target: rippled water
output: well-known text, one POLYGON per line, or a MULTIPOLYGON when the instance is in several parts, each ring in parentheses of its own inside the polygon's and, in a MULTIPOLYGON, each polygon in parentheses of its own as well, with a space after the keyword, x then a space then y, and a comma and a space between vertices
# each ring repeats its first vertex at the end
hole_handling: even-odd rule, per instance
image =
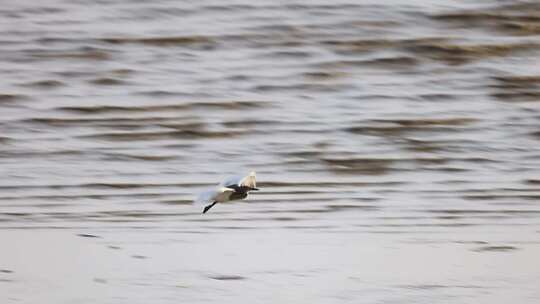
POLYGON ((4 242, 0 258, 0 292, 9 302, 92 303, 262 302, 477 303, 538 302, 540 237, 540 107, 540 5, 535 1, 372 1, 149 1, 55 1, 14 1, 0 8, 0 207, 0 233, 4 242), (256 169, 261 190, 243 202, 219 205, 203 216, 191 199, 201 190, 229 175, 256 169))

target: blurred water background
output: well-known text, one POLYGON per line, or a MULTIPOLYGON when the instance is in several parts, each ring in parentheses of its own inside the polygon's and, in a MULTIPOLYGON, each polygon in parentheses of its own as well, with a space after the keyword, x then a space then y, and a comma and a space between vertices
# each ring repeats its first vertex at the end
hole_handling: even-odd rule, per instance
POLYGON ((106 0, 98 1, 4 1, 0 11, 0 249, 0 297, 3 303, 504 303, 539 303, 540 283, 540 3, 536 1, 372 1, 268 1, 148 1, 106 0), (242 202, 216 206, 206 215, 191 201, 198 192, 232 174, 246 173, 256 169, 261 190, 242 202))

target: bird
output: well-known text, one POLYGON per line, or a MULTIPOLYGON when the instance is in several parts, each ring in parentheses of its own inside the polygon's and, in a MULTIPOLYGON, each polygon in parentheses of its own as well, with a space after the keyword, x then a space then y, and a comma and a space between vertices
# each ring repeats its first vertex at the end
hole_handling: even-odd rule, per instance
POLYGON ((255 191, 259 190, 256 186, 256 173, 253 171, 246 176, 237 176, 228 178, 219 184, 216 188, 208 190, 200 194, 196 200, 196 202, 205 203, 211 203, 205 206, 202 213, 205 214, 211 208, 218 203, 236 200, 240 200, 246 198, 250 190, 251 191, 255 191))

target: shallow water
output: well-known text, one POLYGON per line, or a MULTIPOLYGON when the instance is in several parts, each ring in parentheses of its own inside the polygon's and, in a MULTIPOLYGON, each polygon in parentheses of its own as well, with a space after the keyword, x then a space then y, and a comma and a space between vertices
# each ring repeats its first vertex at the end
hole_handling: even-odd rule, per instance
POLYGON ((466 1, 332 1, 257 2, 121 1, 88 3, 79 1, 15 2, 0 8, 0 116, 0 232, 4 245, 0 251, 0 293, 7 303, 65 303, 274 302, 465 303, 535 303, 539 300, 540 166, 540 5, 534 1, 486 1, 479 5, 466 1), (261 190, 241 202, 216 206, 206 215, 192 200, 198 192, 229 175, 256 169, 261 190))

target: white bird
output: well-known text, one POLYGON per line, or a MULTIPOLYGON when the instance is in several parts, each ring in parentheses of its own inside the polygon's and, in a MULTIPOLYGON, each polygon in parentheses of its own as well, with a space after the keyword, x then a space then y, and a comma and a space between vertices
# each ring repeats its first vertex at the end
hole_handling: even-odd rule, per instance
POLYGON ((203 208, 203 214, 205 213, 217 203, 220 203, 235 200, 240 200, 246 198, 249 191, 255 190, 259 190, 256 186, 256 175, 254 171, 244 177, 240 176, 232 177, 227 179, 221 183, 215 188, 204 192, 199 195, 196 202, 203 203, 211 203, 203 208))

